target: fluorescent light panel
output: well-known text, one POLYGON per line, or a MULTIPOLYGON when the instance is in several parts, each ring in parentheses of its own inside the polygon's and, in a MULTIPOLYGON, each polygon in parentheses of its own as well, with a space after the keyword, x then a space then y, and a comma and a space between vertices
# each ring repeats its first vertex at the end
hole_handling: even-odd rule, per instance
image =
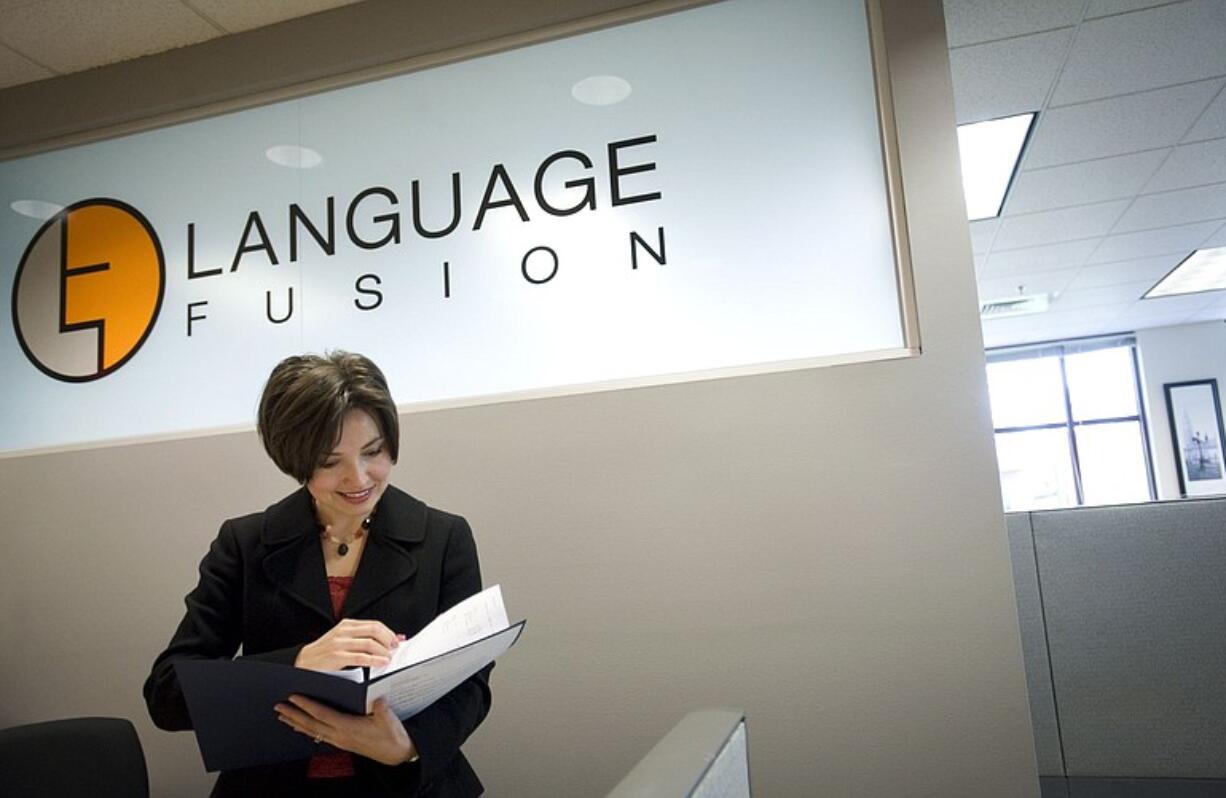
POLYGON ((1226 290, 1226 247, 1194 251, 1146 293, 1141 298, 1145 299, 1218 290, 1226 290))
POLYGON ((974 221, 998 216, 1036 113, 1032 112, 1015 116, 957 126, 958 133, 962 175, 969 220, 974 221))

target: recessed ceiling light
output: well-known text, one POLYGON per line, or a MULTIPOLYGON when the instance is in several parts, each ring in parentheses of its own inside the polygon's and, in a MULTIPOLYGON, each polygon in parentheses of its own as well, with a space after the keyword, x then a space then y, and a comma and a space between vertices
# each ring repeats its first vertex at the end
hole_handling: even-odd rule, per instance
POLYGON ((300 169, 309 169, 317 166, 324 161, 320 153, 310 148, 297 145, 275 145, 267 149, 265 154, 268 159, 275 164, 286 167, 300 169))
POLYGON ((22 199, 11 202, 10 206, 13 211, 21 215, 40 220, 50 219, 63 209, 61 205, 40 200, 22 199))
POLYGON ((1198 250, 1193 252, 1143 295, 1143 299, 1220 290, 1226 290, 1226 246, 1212 249, 1198 250))
POLYGON ((575 83, 571 91, 573 98, 584 104, 595 106, 605 106, 615 104, 623 101, 631 94, 632 88, 629 82, 620 77, 608 75, 600 75, 586 78, 575 83))
POLYGON ((958 126, 958 134, 962 173, 968 216, 971 221, 995 217, 1000 214, 1006 194, 1016 170, 1025 143, 1037 114, 1032 112, 1015 116, 958 126))

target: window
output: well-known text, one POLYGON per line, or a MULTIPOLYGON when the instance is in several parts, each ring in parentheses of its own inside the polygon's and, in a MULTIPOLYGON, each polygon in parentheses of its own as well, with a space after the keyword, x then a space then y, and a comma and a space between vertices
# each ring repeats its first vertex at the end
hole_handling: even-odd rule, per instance
POLYGON ((1134 340, 1130 337, 1117 337, 1063 342, 1011 349, 988 350, 987 374, 1005 511, 1151 501, 1154 497, 1153 477, 1140 393, 1134 340))

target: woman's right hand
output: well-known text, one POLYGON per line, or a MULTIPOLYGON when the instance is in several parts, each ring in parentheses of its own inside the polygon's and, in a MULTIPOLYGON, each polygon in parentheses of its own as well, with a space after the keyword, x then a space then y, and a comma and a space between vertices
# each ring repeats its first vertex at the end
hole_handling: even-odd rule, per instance
POLYGON ((378 621, 368 620, 343 619, 324 635, 301 649, 294 663, 295 667, 320 671, 340 670, 352 666, 375 667, 388 665, 392 651, 403 638, 378 621))

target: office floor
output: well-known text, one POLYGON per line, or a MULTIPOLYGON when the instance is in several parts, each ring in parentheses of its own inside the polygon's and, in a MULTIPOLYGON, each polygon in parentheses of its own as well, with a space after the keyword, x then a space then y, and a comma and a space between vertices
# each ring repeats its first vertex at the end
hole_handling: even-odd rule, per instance
POLYGON ((1226 794, 1226 779, 1137 779, 1040 777, 1042 798, 1223 798, 1226 794))

